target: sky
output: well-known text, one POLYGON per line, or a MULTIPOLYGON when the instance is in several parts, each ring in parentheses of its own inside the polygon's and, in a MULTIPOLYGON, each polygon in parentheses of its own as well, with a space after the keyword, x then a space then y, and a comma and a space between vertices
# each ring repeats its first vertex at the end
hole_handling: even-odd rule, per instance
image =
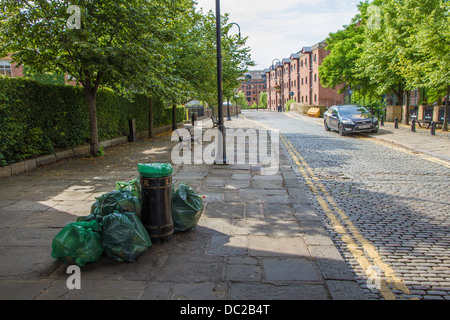
MULTIPOLYGON (((238 23, 241 29, 242 36, 249 36, 247 44, 251 49, 251 56, 257 65, 250 70, 262 70, 270 67, 274 59, 288 58, 292 53, 296 53, 306 46, 311 46, 327 38, 330 32, 335 32, 343 28, 343 26, 349 24, 357 12, 357 5, 361 0, 220 0, 221 14, 230 13, 230 21, 238 23)), ((204 13, 212 9, 215 14, 216 0, 196 0, 199 8, 203 8, 204 13)), ((238 32, 237 26, 233 26, 230 32, 238 32)))

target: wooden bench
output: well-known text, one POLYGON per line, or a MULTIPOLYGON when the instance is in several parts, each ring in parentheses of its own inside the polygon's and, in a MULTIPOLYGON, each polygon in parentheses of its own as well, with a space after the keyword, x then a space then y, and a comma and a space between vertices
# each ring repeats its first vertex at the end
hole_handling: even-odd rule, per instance
POLYGON ((212 115, 210 118, 211 118, 213 125, 213 129, 217 127, 218 127, 219 122, 218 120, 216 116, 217 121, 216 119, 215 121, 215 119, 212 115))
POLYGON ((419 125, 419 127, 422 127, 422 125, 424 126, 426 125, 427 127, 425 128, 429 129, 431 125, 432 121, 430 120, 416 120, 416 121, 419 125))

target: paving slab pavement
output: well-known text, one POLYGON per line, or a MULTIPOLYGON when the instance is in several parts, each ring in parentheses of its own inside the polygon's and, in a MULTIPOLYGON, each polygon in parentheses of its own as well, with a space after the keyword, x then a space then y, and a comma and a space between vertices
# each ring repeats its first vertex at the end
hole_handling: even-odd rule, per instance
MULTIPOLYGON (((261 166, 248 164, 208 165, 174 164, 173 182, 177 186, 183 181, 204 197, 205 207, 203 215, 194 231, 176 234, 169 242, 156 243, 134 263, 117 262, 105 255, 97 262, 81 267, 81 289, 69 289, 67 283, 69 276, 66 264, 51 257, 51 244, 54 237, 64 226, 82 216, 88 215, 96 197, 115 189, 115 181, 130 181, 138 176, 137 163, 171 162, 171 152, 178 142, 172 142, 170 133, 163 133, 154 138, 107 148, 102 158, 69 158, 31 171, 0 179, 0 299, 47 300, 274 300, 366 300, 365 296, 354 275, 334 245, 309 202, 281 149, 279 171, 268 177, 261 174, 261 166)), ((255 129, 255 124, 240 118, 226 123, 227 128, 255 129)), ((205 120, 204 127, 209 129, 209 123, 205 120)))

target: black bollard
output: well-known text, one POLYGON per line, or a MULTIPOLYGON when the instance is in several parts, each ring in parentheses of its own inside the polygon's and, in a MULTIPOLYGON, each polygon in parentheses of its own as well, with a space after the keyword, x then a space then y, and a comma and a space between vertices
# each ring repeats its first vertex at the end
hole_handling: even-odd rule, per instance
POLYGON ((416 121, 414 118, 411 122, 411 130, 412 132, 416 132, 416 121))
POLYGON ((398 119, 399 118, 395 117, 395 128, 398 129, 398 119))
POLYGON ((129 129, 128 142, 135 142, 137 141, 136 130, 136 123, 135 119, 130 119, 129 122, 129 129))
POLYGON ((436 123, 433 121, 431 124, 431 135, 435 135, 436 133, 435 134, 436 128, 436 123))
POLYGON ((384 126, 384 117, 385 116, 381 115, 381 126, 384 126))
POLYGON ((198 120, 198 114, 197 112, 193 112, 191 115, 191 122, 192 126, 195 126, 195 124, 198 120))

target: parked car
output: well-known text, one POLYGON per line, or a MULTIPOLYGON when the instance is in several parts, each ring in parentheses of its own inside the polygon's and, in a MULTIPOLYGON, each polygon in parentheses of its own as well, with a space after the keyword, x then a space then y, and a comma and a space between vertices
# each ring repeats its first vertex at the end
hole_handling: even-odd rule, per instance
POLYGON ((377 117, 372 114, 364 107, 357 105, 337 105, 329 108, 324 114, 324 126, 326 131, 336 130, 343 136, 352 133, 368 132, 377 133, 379 129, 379 122, 377 117))

